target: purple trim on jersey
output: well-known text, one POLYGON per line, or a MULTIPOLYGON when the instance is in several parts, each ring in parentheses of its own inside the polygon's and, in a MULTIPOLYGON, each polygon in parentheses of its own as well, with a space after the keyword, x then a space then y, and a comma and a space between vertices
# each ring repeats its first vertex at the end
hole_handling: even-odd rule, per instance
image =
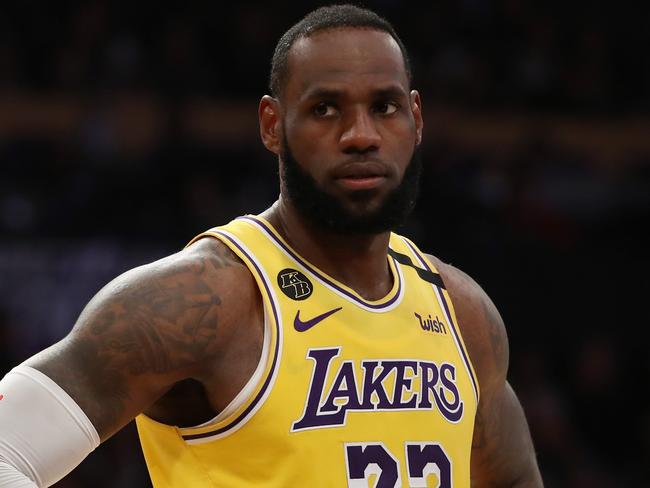
POLYGON ((248 220, 261 227, 264 232, 271 238, 295 260, 317 278, 346 296, 352 300, 364 306, 373 310, 380 310, 389 307, 400 297, 402 285, 401 275, 397 271, 398 263, 392 258, 395 266, 398 284, 398 289, 392 298, 385 303, 381 304, 373 304, 362 299, 347 290, 342 288, 311 265, 299 256, 280 239, 275 234, 266 223, 252 216, 244 216, 237 219, 248 220))
POLYGON ((223 232, 217 230, 213 232, 218 234, 229 241, 246 256, 255 268, 263 283, 270 301, 275 320, 276 334, 276 341, 273 356, 273 361, 270 370, 262 387, 253 400, 239 416, 225 426, 215 430, 198 434, 193 434, 181 435, 185 441, 215 436, 231 429, 242 421, 258 403, 265 393, 271 381, 277 363, 280 339, 279 322, 279 318, 275 303, 272 298, 271 291, 260 269, 250 254, 245 251, 242 247, 229 236, 223 232))
MULTIPOLYGON (((432 284, 437 289, 445 311, 460 350, 463 359, 465 363, 474 388, 477 401, 479 397, 478 390, 477 381, 475 378, 471 365, 459 336, 457 328, 453 321, 452 316, 445 297, 442 288, 432 284)), ((433 272, 426 259, 421 254, 406 238, 404 241, 415 255, 423 266, 429 271, 433 272)))

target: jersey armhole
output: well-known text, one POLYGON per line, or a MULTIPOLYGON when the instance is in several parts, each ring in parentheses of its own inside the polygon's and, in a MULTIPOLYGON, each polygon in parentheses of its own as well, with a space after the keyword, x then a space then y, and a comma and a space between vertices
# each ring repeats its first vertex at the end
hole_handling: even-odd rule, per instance
POLYGON ((202 238, 209 237, 217 239, 225 245, 239 257, 252 274, 262 297, 264 312, 264 341, 258 364, 253 374, 232 401, 214 418, 197 426, 177 428, 179 435, 189 444, 206 443, 230 435, 249 421, 264 403, 270 392, 276 377, 281 355, 282 329, 278 301, 274 294, 273 288, 264 268, 240 238, 228 231, 227 227, 210 229, 191 240, 188 246, 202 238))
POLYGON ((251 399, 265 371, 269 356, 271 338, 269 316, 267 308, 265 303, 264 310, 264 332, 263 345, 258 364, 255 370, 247 382, 229 404, 213 418, 203 423, 197 425, 184 428, 182 429, 197 429, 217 424, 226 420, 237 412, 247 401, 251 399))

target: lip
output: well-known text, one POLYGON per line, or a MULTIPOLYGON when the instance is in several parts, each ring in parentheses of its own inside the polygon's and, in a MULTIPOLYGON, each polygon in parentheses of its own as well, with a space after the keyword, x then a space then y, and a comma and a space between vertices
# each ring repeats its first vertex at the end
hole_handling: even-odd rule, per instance
POLYGON ((375 161, 355 161, 343 165, 335 171, 333 175, 337 183, 346 189, 351 190, 366 190, 376 188, 383 184, 388 177, 389 173, 386 167, 382 163, 375 161))
POLYGON ((364 190, 373 189, 378 187, 386 180, 386 176, 374 176, 358 177, 349 177, 337 178, 337 182, 342 186, 347 189, 352 190, 364 190))
POLYGON ((357 161, 349 163, 343 165, 334 172, 333 176, 337 179, 358 178, 384 177, 388 176, 388 171, 384 164, 374 161, 357 161))
POLYGON ((390 173, 386 165, 378 161, 373 160, 367 161, 357 161, 359 160, 346 163, 337 168, 332 175, 338 185, 349 191, 362 190, 371 190, 383 185, 388 178, 390 173))

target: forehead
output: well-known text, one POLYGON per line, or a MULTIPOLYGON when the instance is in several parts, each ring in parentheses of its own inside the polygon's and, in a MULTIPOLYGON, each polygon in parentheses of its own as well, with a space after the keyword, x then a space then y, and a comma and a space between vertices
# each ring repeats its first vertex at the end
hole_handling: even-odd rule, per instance
POLYGON ((398 44, 391 35, 383 31, 366 28, 336 28, 317 32, 308 37, 299 38, 291 48, 288 57, 288 75, 284 93, 296 95, 321 85, 339 88, 359 87, 365 84, 398 84, 407 92, 409 83, 402 54, 398 44))

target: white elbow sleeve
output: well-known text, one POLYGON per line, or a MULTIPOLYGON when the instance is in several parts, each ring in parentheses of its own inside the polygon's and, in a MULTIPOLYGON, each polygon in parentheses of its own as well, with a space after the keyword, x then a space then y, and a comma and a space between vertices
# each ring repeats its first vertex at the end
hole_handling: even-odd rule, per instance
POLYGON ((50 486, 65 476, 99 445, 99 437, 95 428, 81 409, 67 393, 46 375, 30 367, 22 365, 10 371, 0 382, 0 488, 45 487, 50 486))

